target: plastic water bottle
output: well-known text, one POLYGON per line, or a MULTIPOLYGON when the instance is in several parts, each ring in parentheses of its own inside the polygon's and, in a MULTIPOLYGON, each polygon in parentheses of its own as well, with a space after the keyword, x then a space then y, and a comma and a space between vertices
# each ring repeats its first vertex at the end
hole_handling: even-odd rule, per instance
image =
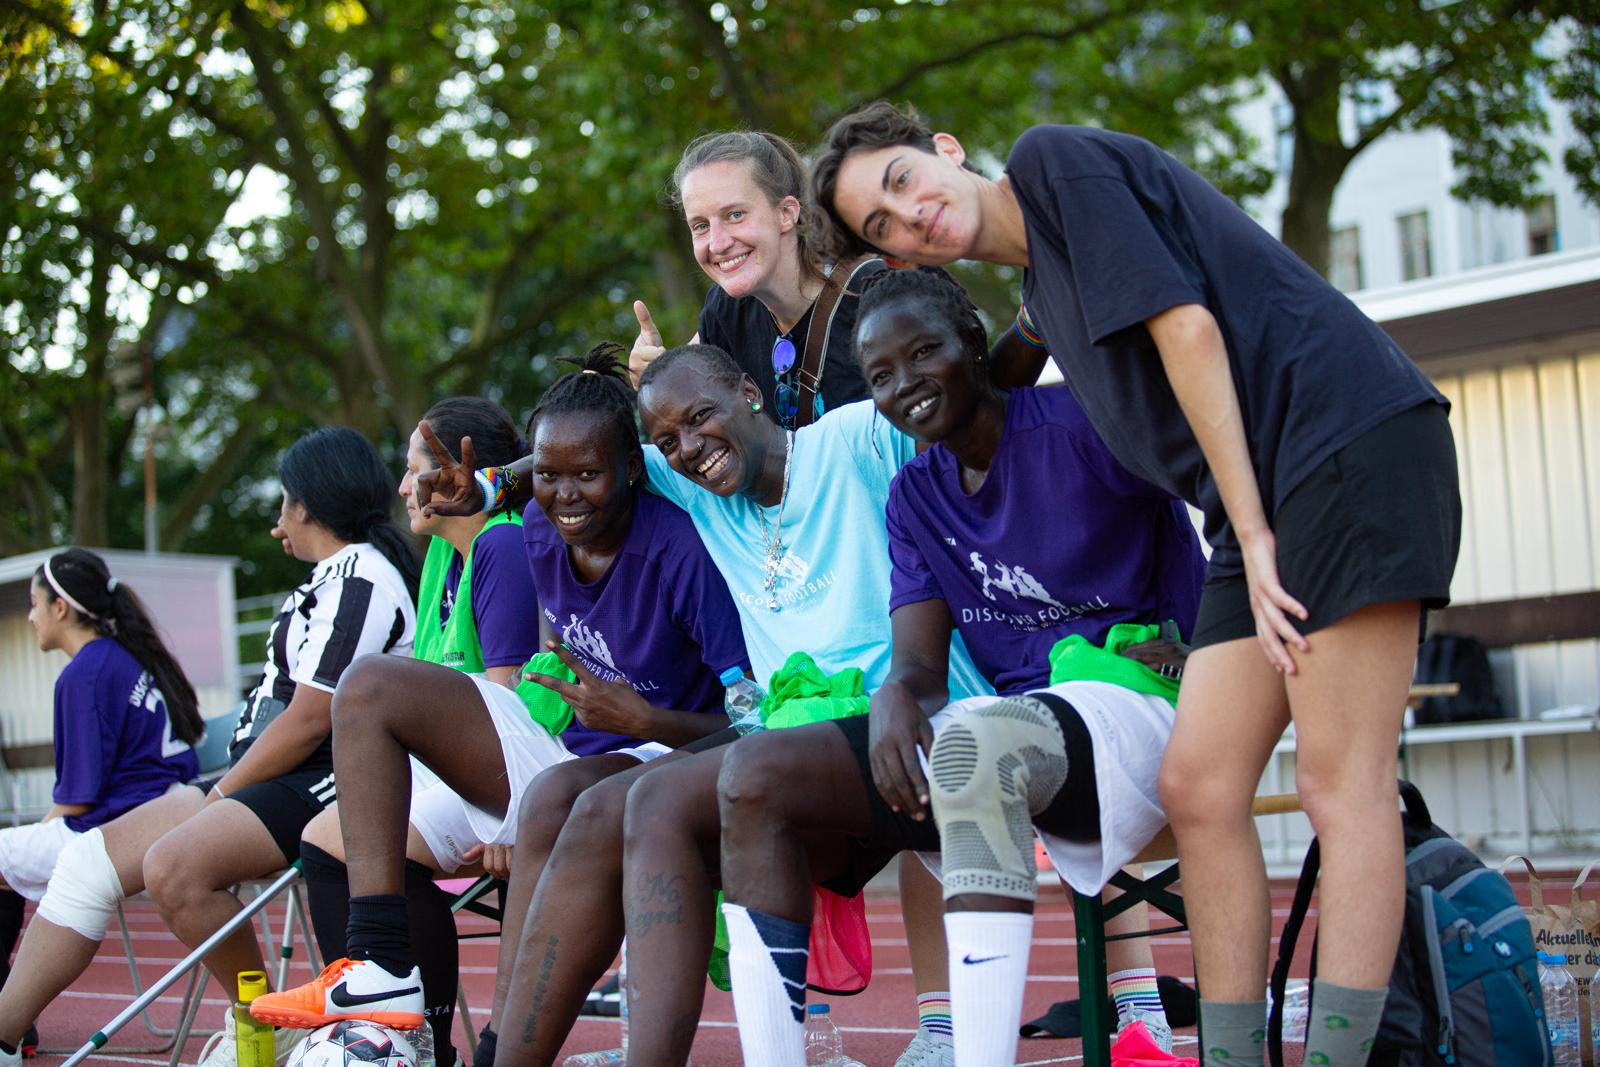
POLYGON ((563 1062, 562 1067, 606 1067, 606 1065, 619 1065, 626 1064, 626 1054, 621 1048, 570 1055, 563 1062))
MULTIPOLYGON (((1305 1041, 1309 1010, 1309 983, 1302 981, 1293 981, 1286 985, 1284 997, 1283 1026, 1282 1037, 1285 1042, 1301 1043, 1305 1041)), ((1269 1018, 1272 1002, 1272 992, 1269 988, 1268 995, 1269 1018)))
POLYGON ((807 1005, 805 1032, 805 1051, 807 1067, 865 1067, 844 1053, 842 1036, 832 1021, 826 1004, 807 1005))
POLYGON ((725 709, 730 723, 742 736, 763 728, 760 708, 766 693, 760 686, 746 677, 742 668, 735 666, 725 669, 719 676, 725 688, 725 709))
POLYGON ((404 1036, 412 1043, 415 1052, 418 1067, 437 1067, 437 1057, 432 1026, 425 1017, 422 1025, 417 1029, 404 1032, 404 1036))
POLYGON ((234 1031, 236 1062, 240 1067, 276 1067, 274 1026, 257 1020, 250 1013, 250 1002, 268 991, 266 975, 261 971, 243 971, 237 975, 238 999, 233 1006, 234 1031))
POLYGON ((1564 955, 1540 951, 1538 955, 1540 982, 1555 1067, 1580 1067, 1581 1058, 1577 984, 1566 967, 1564 955))

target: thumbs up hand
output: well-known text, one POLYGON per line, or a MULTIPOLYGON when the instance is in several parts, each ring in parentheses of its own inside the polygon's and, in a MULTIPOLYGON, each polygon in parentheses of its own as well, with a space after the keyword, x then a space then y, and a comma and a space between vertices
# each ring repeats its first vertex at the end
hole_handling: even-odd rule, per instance
POLYGON ((632 306, 640 327, 640 332, 631 349, 629 359, 629 370, 633 384, 636 388, 645 368, 665 351, 662 337, 652 318, 648 308, 642 300, 636 300, 632 306))

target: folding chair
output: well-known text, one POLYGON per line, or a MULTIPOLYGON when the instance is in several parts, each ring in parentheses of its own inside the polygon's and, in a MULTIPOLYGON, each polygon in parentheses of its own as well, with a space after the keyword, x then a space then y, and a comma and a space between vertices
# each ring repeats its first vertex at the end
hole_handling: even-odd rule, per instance
MULTIPOLYGON (((1108 905, 1099 898, 1072 892, 1076 932, 1084 1067, 1111 1067, 1110 1044, 1115 1021, 1106 1005, 1107 970, 1106 941, 1155 936, 1189 930, 1182 896, 1169 888, 1180 879, 1175 838, 1168 826, 1132 861, 1135 865, 1171 860, 1171 865, 1141 882, 1120 869, 1110 880, 1123 894, 1108 905), (1106 921, 1143 902, 1174 920, 1177 924, 1143 932, 1108 936, 1105 932, 1106 921)), ((1297 794, 1275 794, 1255 797, 1252 812, 1253 816, 1285 814, 1301 810, 1297 794)))
MULTIPOLYGON (((241 927, 256 921, 259 914, 270 945, 274 941, 264 914, 266 907, 284 891, 291 893, 286 911, 279 951, 278 984, 284 986, 293 950, 294 927, 298 921, 314 970, 321 966, 297 883, 301 865, 297 862, 270 880, 246 883, 244 888, 255 887, 257 892, 236 917, 228 922, 148 988, 139 990, 133 1001, 64 1061, 63 1067, 73 1067, 104 1047, 112 1037, 136 1017, 145 1013, 152 1002, 185 977, 189 979, 178 1026, 171 1036, 170 1044, 157 1051, 171 1050, 170 1066, 177 1067, 197 1013, 205 983, 204 956, 241 927)), ((135 973, 135 985, 140 984, 135 973)), ((164 1030, 157 1036, 167 1036, 164 1030)))
MULTIPOLYGON (((455 897, 450 906, 453 915, 464 911, 485 917, 497 924, 502 923, 506 888, 506 881, 484 874, 455 897), (490 903, 486 898, 492 893, 498 895, 499 904, 490 903)), ((463 1024, 469 1056, 475 1054, 478 1032, 473 1019, 463 984, 458 980, 458 1012, 463 1024)), ((458 940, 477 939, 501 936, 499 928, 490 932, 458 934, 458 940)))

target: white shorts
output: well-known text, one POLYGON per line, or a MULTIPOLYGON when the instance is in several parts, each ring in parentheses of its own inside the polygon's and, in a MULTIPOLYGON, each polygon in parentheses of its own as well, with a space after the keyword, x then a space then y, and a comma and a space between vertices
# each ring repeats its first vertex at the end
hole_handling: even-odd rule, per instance
MULTIPOLYGON (((1143 850, 1168 822, 1158 796, 1157 777, 1176 714, 1171 704, 1162 699, 1103 682, 1072 681, 1041 690, 1067 701, 1080 715, 1092 740, 1100 816, 1100 841, 1076 844, 1036 830, 1057 872, 1075 891, 1090 896, 1098 895, 1113 875, 1143 850)), ((973 697, 954 702, 931 718, 935 735, 957 717, 994 701, 995 697, 973 697)), ((937 853, 924 853, 923 860, 937 876, 937 853)))
POLYGON ((64 817, 44 822, 0 829, 0 876, 11 889, 29 900, 36 901, 41 899, 62 849, 81 832, 69 828, 64 817))
MULTIPOLYGON (((464 853, 479 845, 513 843, 521 798, 533 779, 547 768, 578 758, 556 737, 531 720, 523 702, 513 690, 476 675, 468 675, 477 686, 501 743, 509 799, 505 815, 496 815, 471 804, 413 760, 413 792, 408 822, 418 830, 442 872, 451 873, 465 864, 464 853)), ((607 754, 629 755, 643 762, 669 751, 666 745, 646 743, 607 754)))

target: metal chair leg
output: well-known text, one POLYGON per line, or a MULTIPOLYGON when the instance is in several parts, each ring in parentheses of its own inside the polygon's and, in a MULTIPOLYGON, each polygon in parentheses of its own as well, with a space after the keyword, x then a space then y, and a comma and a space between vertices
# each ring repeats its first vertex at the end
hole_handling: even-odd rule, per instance
MULTIPOLYGON (((137 957, 132 942, 121 901, 117 902, 116 909, 116 917, 130 972, 131 980, 136 998, 144 993, 142 979, 138 968, 137 957)), ((154 1022, 148 1010, 140 1012, 142 1021, 149 1032, 155 1037, 169 1040, 174 1038, 176 1030, 161 1027, 154 1022)), ((170 1045, 164 1045, 152 1051, 159 1053, 166 1051, 170 1045)))

